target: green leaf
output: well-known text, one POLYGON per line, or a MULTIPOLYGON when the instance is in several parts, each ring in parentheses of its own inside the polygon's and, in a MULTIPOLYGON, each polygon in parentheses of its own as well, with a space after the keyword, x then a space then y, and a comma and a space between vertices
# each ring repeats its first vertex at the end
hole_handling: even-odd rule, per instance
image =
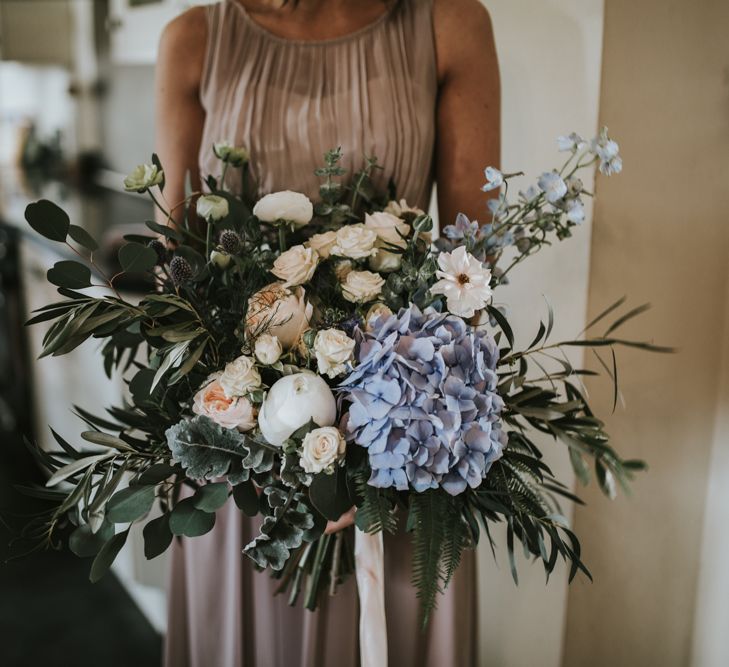
POLYGON ((155 486, 133 486, 122 490, 113 495, 109 501, 107 508, 107 518, 114 523, 126 523, 135 521, 147 514, 151 509, 154 503, 155 495, 155 486))
POLYGON ((157 255, 153 248, 139 243, 132 242, 125 245, 120 248, 118 254, 119 261, 123 270, 129 273, 138 273, 151 270, 157 263, 157 255))
POLYGON ((259 499, 254 484, 249 480, 233 486, 233 496, 236 506, 248 516, 252 517, 258 515, 259 505, 259 499))
POLYGON ((145 525, 143 530, 144 544, 144 553, 146 558, 150 560, 163 553, 169 546, 173 537, 169 524, 170 514, 163 514, 163 515, 150 521, 145 525))
POLYGON ((171 476, 180 472, 180 469, 165 463, 159 463, 151 466, 142 472, 134 482, 136 484, 150 485, 149 484, 155 485, 167 479, 171 476))
POLYGON ((96 556, 104 545, 114 534, 114 526, 105 520, 97 532, 93 533, 90 526, 87 523, 77 527, 69 537, 69 549, 76 555, 80 557, 89 557, 96 556))
POLYGON ((113 451, 108 453, 89 456, 78 459, 56 470, 46 482, 46 487, 51 487, 66 479, 91 466, 95 466, 97 463, 114 455, 113 451))
POLYGON ((230 487, 227 482, 220 482, 202 485, 197 491, 194 496, 194 507, 205 512, 214 512, 221 508, 228 500, 230 487))
POLYGON ((68 230, 68 235, 78 244, 92 252, 98 249, 98 244, 85 229, 79 226, 71 224, 68 230))
POLYGON ((71 260, 64 260, 55 263, 53 267, 48 270, 47 275, 48 281, 56 286, 74 289, 81 289, 91 286, 91 272, 88 267, 78 262, 71 260))
POLYGON ((146 221, 145 224, 151 230, 167 238, 180 243, 183 241, 183 236, 172 226, 165 226, 153 221, 146 221))
POLYGON ((346 473, 344 468, 336 467, 334 473, 330 474, 322 473, 315 475, 309 488, 309 495, 312 503, 321 514, 331 521, 337 520, 355 504, 350 497, 346 483, 346 473))
POLYGON ((92 443, 106 447, 112 448, 124 452, 134 452, 135 450, 121 439, 109 434, 99 431, 90 430, 81 433, 81 437, 85 440, 92 443))
POLYGON ((207 533, 214 527, 216 514, 207 512, 198 509, 194 506, 195 498, 186 498, 178 503, 172 511, 169 521, 169 527, 173 535, 177 535, 191 537, 196 537, 207 533))
POLYGON ((129 533, 129 528, 110 538, 101 549, 93 562, 90 573, 90 582, 95 583, 103 577, 112 565, 116 557, 124 545, 129 533))
POLYGON ((33 229, 43 236, 53 241, 61 242, 65 242, 70 226, 70 221, 67 214, 59 207, 55 204, 47 200, 41 200, 27 206, 25 212, 25 218, 33 229))

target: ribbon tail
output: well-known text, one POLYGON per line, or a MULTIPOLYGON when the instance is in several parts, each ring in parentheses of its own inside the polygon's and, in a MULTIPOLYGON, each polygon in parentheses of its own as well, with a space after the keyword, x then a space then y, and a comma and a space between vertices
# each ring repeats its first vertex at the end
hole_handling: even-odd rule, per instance
POLYGON ((387 637, 384 592, 384 557, 382 532, 370 534, 355 528, 355 555, 356 577, 360 606, 359 636, 360 640, 360 667, 385 667, 387 663, 387 637))

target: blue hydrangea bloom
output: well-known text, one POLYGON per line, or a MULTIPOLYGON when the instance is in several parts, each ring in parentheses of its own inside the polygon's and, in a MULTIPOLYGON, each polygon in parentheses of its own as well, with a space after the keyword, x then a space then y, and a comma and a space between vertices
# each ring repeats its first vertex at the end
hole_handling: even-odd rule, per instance
POLYGON ((494 461, 500 457, 506 440, 499 417, 504 405, 496 390, 497 380, 498 345, 488 332, 471 328, 461 318, 429 309, 422 312, 414 305, 388 318, 379 317, 370 332, 355 332, 357 367, 340 386, 350 406, 347 427, 347 439, 367 449, 372 472, 369 482, 374 487, 422 491, 440 486, 453 496, 480 485, 494 461))

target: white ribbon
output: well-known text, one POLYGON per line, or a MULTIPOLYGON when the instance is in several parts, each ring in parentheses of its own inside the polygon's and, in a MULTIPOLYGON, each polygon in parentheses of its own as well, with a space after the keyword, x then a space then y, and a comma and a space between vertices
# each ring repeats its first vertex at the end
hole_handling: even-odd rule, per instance
POLYGON ((384 592, 384 557, 382 532, 370 534, 355 528, 355 558, 356 576, 360 605, 360 621, 359 626, 361 667, 387 667, 387 639, 384 592))

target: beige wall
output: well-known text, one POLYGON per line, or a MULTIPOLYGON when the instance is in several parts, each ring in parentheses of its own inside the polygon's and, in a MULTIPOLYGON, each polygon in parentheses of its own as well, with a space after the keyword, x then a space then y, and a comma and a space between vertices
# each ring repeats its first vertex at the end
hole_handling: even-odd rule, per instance
MULTIPOLYGON (((492 18, 502 77, 502 167, 507 171, 524 170, 529 177, 518 184, 520 188, 535 180, 541 172, 558 165, 565 156, 557 152, 555 138, 572 130, 590 136, 596 132, 602 40, 603 0, 486 0, 492 18)), ((520 586, 513 584, 509 570, 503 529, 497 529, 497 564, 485 540, 479 548, 479 618, 480 664, 490 667, 556 667, 561 664, 567 587, 564 569, 559 569, 546 586, 542 565, 529 563, 518 555, 520 586)), ((576 231, 574 238, 550 248, 514 271, 512 282, 497 298, 510 305, 510 316, 523 344, 528 345, 546 311, 543 295, 552 303, 556 314, 555 337, 572 337, 583 328, 585 321, 589 264, 590 226, 588 222, 576 231)), ((549 463, 561 478, 570 483, 573 475, 563 448, 546 439, 544 446, 549 463)), ((592 186, 591 178, 586 179, 588 189, 592 186)))
MULTIPOLYGON (((729 406, 718 403, 722 343, 729 332, 724 329, 729 251, 729 7, 727 0, 606 0, 604 48, 600 116, 620 142, 626 167, 620 179, 598 179, 590 274, 589 311, 595 313, 611 300, 627 292, 635 302, 652 301, 655 309, 626 330, 635 337, 650 337, 682 348, 677 356, 651 356, 630 351, 620 352, 621 384, 628 408, 607 420, 607 427, 622 452, 648 459, 652 469, 637 481, 633 497, 608 503, 593 489, 584 494, 591 506, 576 511, 576 529, 583 541, 584 555, 595 576, 595 584, 580 582, 570 588, 564 662, 567 667, 690 665, 695 611, 707 602, 697 593, 710 456, 715 437, 717 410, 726 411, 729 406)), ((609 387, 592 383, 592 398, 602 414, 610 411, 609 387)), ((724 590, 718 631, 726 635, 728 591, 724 590)), ((694 665, 713 664, 702 657, 694 665)))

